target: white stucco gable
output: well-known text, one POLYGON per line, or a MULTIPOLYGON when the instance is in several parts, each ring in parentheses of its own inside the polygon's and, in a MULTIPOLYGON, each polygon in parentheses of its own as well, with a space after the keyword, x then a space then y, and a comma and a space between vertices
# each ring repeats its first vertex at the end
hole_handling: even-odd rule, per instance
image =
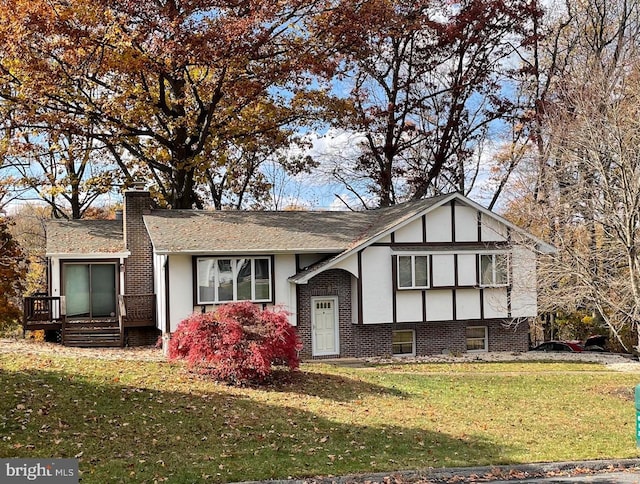
POLYGON ((504 218, 485 208, 459 193, 451 193, 412 213, 407 214, 395 223, 390 223, 368 237, 361 240, 333 258, 316 265, 288 279, 294 284, 305 284, 314 276, 324 271, 335 268, 343 268, 355 275, 354 266, 358 263, 355 254, 378 243, 408 244, 413 243, 449 244, 471 242, 506 242, 510 239, 517 244, 529 246, 532 251, 544 254, 555 253, 556 249, 551 245, 536 237, 504 218), (453 216, 450 208, 455 206, 453 216))

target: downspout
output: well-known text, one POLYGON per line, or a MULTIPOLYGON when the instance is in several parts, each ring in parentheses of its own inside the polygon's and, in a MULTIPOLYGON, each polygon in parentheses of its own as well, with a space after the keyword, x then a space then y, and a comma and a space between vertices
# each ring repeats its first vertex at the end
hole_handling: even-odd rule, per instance
POLYGON ((165 318, 162 330, 162 344, 163 354, 167 357, 169 341, 171 337, 170 328, 170 311, 169 288, 169 256, 167 254, 162 265, 164 274, 164 284, 165 318))

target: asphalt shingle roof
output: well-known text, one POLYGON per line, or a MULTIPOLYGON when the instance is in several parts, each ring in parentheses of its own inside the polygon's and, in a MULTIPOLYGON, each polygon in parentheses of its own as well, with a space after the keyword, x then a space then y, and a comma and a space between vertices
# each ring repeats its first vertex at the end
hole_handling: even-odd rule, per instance
POLYGON ((187 210, 154 210, 143 217, 156 251, 163 253, 195 252, 281 252, 300 251, 341 252, 356 246, 402 222, 438 202, 443 197, 436 197, 430 199, 406 203, 387 208, 360 212, 313 211, 211 211, 187 210))
POLYGON ((143 217, 156 251, 169 253, 215 251, 228 252, 247 251, 251 252, 258 251, 278 252, 285 251, 311 251, 315 250, 323 252, 342 251, 367 228, 369 217, 367 213, 355 212, 312 212, 290 211, 275 212, 261 211, 208 211, 186 210, 156 210, 143 217))
POLYGON ((50 220, 46 226, 46 254, 83 254, 106 253, 121 253, 126 251, 123 236, 122 220, 50 220))
MULTIPOLYGON (((358 212, 314 211, 213 211, 191 210, 154 210, 142 216, 156 251, 161 253, 254 252, 315 252, 338 253, 351 249, 388 230, 438 202, 443 197, 435 197, 430 199, 405 203, 382 209, 358 212)), ((55 220, 47 223, 47 254, 74 254, 121 253, 126 251, 121 220, 55 220)))

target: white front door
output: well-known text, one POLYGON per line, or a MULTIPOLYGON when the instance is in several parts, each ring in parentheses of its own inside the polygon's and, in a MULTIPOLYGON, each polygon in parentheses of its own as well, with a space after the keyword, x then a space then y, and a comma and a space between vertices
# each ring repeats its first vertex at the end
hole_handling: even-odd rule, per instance
POLYGON ((338 308, 338 302, 337 298, 312 298, 312 350, 313 356, 334 355, 339 355, 339 343, 338 320, 337 310, 338 308))

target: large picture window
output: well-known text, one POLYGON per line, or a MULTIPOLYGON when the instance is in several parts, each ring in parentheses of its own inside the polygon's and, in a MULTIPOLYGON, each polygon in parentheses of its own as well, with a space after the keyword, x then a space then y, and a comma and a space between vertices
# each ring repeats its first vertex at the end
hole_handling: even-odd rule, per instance
POLYGON ((480 285, 494 287, 503 286, 507 286, 509 282, 509 275, 508 254, 480 254, 480 285))
POLYGON ((403 255, 397 257, 398 265, 397 269, 398 277, 398 288, 405 289, 428 288, 428 256, 424 255, 403 255))
POLYGON ((221 303, 235 301, 242 301, 269 302, 272 298, 271 275, 271 259, 267 257, 243 258, 197 258, 198 304, 221 303))

